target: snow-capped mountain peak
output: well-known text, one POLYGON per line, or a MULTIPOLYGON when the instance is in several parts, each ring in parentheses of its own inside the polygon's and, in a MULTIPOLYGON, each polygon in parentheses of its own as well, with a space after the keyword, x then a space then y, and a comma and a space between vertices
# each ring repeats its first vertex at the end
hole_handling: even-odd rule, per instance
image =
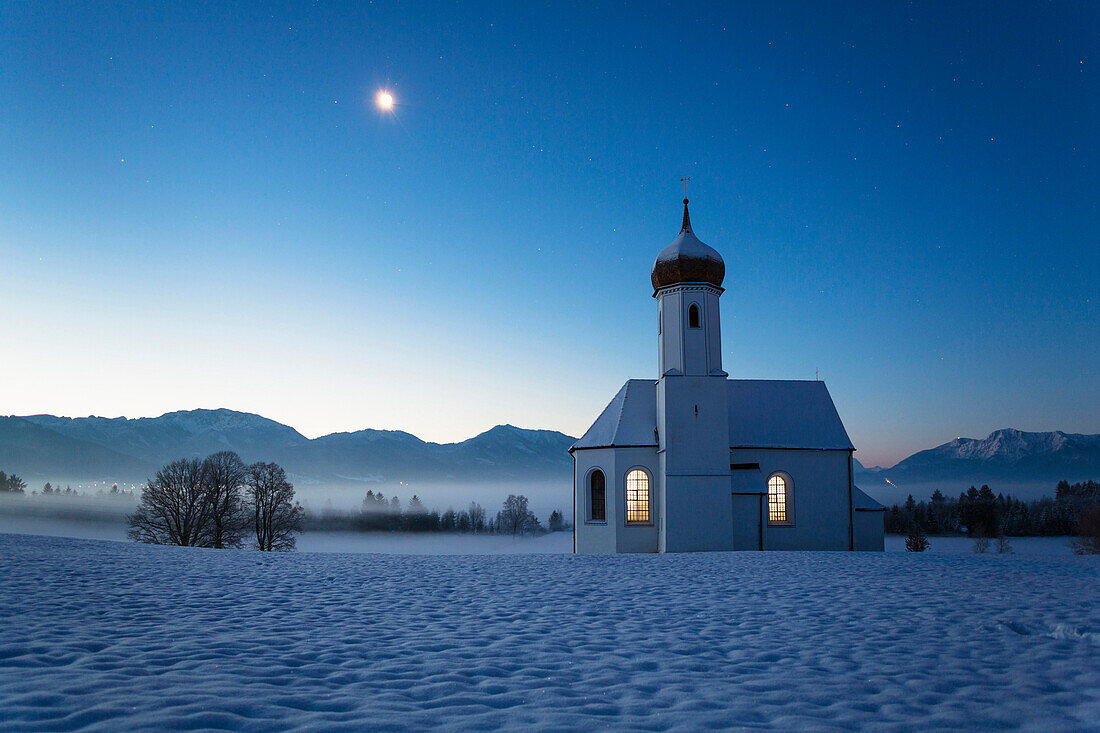
MULTIPOLYGON (((1027 432, 1016 429, 1007 428, 994 431, 984 439, 958 438, 942 446, 938 450, 961 459, 989 461, 998 460, 1013 462, 1028 456, 1059 451, 1067 446, 1067 434, 1060 431, 1044 432, 1027 432)), ((1095 436, 1074 436, 1081 438, 1087 438, 1095 436)))

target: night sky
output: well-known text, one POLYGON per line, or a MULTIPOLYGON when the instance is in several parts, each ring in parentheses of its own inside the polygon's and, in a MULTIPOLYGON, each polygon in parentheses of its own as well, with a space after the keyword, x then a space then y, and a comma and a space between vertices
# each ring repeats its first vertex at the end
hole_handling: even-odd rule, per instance
POLYGON ((1100 378, 1100 148, 1100 5, 1093 3, 755 3, 753 8, 716 9, 710 4, 489 4, 73 3, 4 3, 0 22, 0 412, 137 417, 199 406, 260 412, 311 435, 369 427, 403 429, 429 440, 458 441, 501 422, 581 434, 628 377, 656 377, 656 312, 648 277, 655 254, 679 233, 683 177, 688 176, 694 232, 724 256, 723 364, 732 377, 826 380, 864 463, 888 465, 918 449, 1004 427, 1099 433, 1100 378), (397 101, 391 113, 373 103, 382 88, 397 101))

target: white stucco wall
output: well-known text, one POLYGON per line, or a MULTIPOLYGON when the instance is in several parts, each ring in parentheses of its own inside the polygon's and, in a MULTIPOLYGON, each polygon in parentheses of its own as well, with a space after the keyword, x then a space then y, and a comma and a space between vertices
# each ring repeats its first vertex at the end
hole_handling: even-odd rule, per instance
POLYGON ((658 373, 662 375, 670 373, 685 375, 704 376, 721 371, 721 334, 719 300, 721 290, 707 284, 691 283, 664 289, 657 294, 659 323, 658 346, 658 373), (698 307, 700 314, 699 328, 689 327, 689 311, 692 304, 698 307))
POLYGON ((575 527, 576 549, 578 553, 657 552, 657 528, 659 519, 660 493, 656 447, 636 448, 616 448, 582 449, 574 452, 575 468, 575 527), (650 523, 643 525, 626 523, 626 474, 634 468, 640 468, 648 474, 650 479, 650 523), (606 523, 595 523, 588 521, 587 490, 587 479, 592 470, 598 468, 605 474, 606 523))
MULTIPOLYGON (((661 466, 663 456, 654 447, 582 449, 575 451, 576 502, 574 508, 577 553, 597 553, 757 549, 755 499, 731 496, 729 476, 663 476, 661 466), (626 474, 633 468, 642 468, 650 477, 650 523, 646 525, 626 524, 626 474), (588 522, 587 476, 596 467, 605 474, 606 523, 588 522), (671 516, 671 538, 663 524, 671 516), (734 526, 740 515, 745 526, 734 526)), ((792 486, 791 506, 794 526, 768 526, 764 499, 764 550, 845 550, 849 549, 848 451, 831 450, 737 449, 729 451, 728 463, 759 463, 762 481, 778 471, 789 476, 792 486)), ((882 549, 882 512, 854 512, 853 530, 856 550, 878 551, 882 549)))
POLYGON ((848 451, 838 450, 734 449, 730 451, 730 463, 759 463, 764 482, 777 471, 787 474, 793 483, 792 497, 794 526, 764 526, 764 549, 787 550, 849 550, 849 534, 848 451))
POLYGON ((731 549, 737 551, 756 551, 760 549, 762 521, 766 521, 766 502, 762 500, 759 494, 738 493, 731 496, 732 512, 731 549))
POLYGON ((880 552, 884 551, 884 524, 885 512, 880 510, 855 510, 854 515, 854 550, 859 551, 875 551, 880 552))
POLYGON ((659 536, 659 550, 672 551, 732 550, 732 511, 728 449, 729 422, 727 403, 728 390, 725 377, 711 376, 664 376, 657 383, 658 426, 663 493, 663 523, 659 536))

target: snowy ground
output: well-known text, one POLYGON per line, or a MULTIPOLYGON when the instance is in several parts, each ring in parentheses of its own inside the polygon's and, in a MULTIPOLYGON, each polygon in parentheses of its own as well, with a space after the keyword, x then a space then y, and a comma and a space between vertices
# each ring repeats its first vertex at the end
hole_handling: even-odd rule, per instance
MULTIPOLYGON (((371 553, 400 554, 497 554, 572 553, 572 533, 556 533, 533 539, 474 535, 365 533, 334 531, 330 532, 308 532, 298 537, 298 550, 305 552, 371 553)), ((0 512, 0 533, 41 535, 85 539, 127 541, 124 519, 120 517, 113 521, 80 520, 46 517, 6 516, 0 512)), ((1058 537, 1009 538, 1012 552, 1017 555, 1071 555, 1070 538, 1058 537)), ((973 554, 974 541, 964 537, 929 537, 931 554, 973 554)), ((905 552, 903 536, 886 535, 886 552, 905 552)), ((991 542, 989 553, 995 553, 995 542, 991 542)))
POLYGON ((744 553, 661 556, 285 554, 141 546, 129 543, 0 534, 0 729, 25 731, 187 729, 278 730, 301 729, 627 729, 638 730, 771 729, 926 731, 948 729, 1100 730, 1100 559, 1068 555, 744 553))
MULTIPOLYGON (((1072 555, 1071 537, 1009 537, 1009 545, 1012 553, 1018 555, 1072 555)), ((928 536, 930 546, 928 552, 936 554, 970 554, 975 552, 975 540, 962 536, 928 536)), ((885 535, 885 552, 905 552, 905 536, 885 535)), ((997 541, 993 538, 989 543, 988 553, 997 554, 997 541)))

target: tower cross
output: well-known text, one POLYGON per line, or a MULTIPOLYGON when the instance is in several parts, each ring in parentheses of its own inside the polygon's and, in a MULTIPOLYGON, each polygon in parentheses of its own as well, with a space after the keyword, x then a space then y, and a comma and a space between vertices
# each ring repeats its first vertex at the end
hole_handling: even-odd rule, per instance
POLYGON ((686 199, 687 197, 687 183, 690 182, 691 178, 689 177, 684 177, 686 178, 681 178, 680 180, 684 185, 684 195, 686 199))

